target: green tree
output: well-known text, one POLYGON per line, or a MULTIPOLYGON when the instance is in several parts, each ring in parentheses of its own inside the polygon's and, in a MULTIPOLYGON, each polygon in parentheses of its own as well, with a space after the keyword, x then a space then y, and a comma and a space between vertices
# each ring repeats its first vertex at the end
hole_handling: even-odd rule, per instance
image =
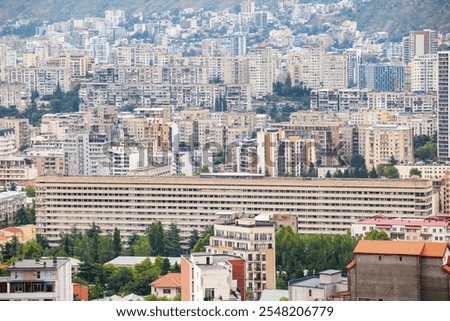
POLYGON ((325 178, 326 177, 327 178, 331 178, 332 176, 329 170, 326 172, 325 178))
POLYGON ((160 221, 156 221, 158 222, 153 222, 147 230, 147 233, 149 241, 150 247, 151 247, 153 252, 151 253, 155 256, 160 255, 164 255, 164 245, 165 247, 164 240, 164 231, 162 225, 160 221))
POLYGON ((164 258, 161 270, 161 274, 163 275, 167 274, 170 270, 170 262, 168 258, 164 258))
POLYGON ((427 160, 434 159, 437 157, 437 144, 430 141, 426 143, 426 144, 415 149, 415 157, 417 157, 423 160, 427 160))
POLYGON ((333 178, 343 178, 344 176, 343 172, 339 169, 337 170, 333 173, 333 178))
POLYGON ((36 240, 39 245, 40 245, 43 250, 45 250, 50 248, 49 243, 47 239, 44 235, 40 234, 37 234, 36 236, 36 240))
POLYGON ((11 240, 5 244, 2 248, 2 254, 3 260, 7 261, 8 260, 19 257, 22 254, 23 250, 23 246, 20 242, 18 238, 14 235, 11 240))
POLYGON ((121 254, 122 248, 122 242, 120 232, 118 228, 116 227, 115 227, 113 235, 113 252, 115 257, 117 257, 121 254))
POLYGON ((181 268, 179 264, 176 261, 175 264, 171 266, 170 271, 173 273, 177 273, 181 272, 181 268))
POLYGON ((311 275, 312 271, 320 271, 331 268, 335 269, 344 270, 345 266, 353 259, 353 251, 359 239, 353 238, 348 234, 344 235, 324 234, 311 234, 305 235, 294 233, 290 227, 283 227, 276 232, 276 238, 275 242, 276 248, 276 266, 278 275, 286 282, 292 279, 304 276, 304 271, 307 270, 311 275))
POLYGON ((23 247, 23 257, 26 259, 32 259, 37 257, 41 257, 43 253, 43 250, 39 243, 35 240, 29 240, 23 247))
POLYGON ((195 228, 191 233, 189 240, 189 249, 192 249, 195 245, 200 237, 197 230, 195 228))
POLYGON ((100 240, 98 248, 98 262, 102 264, 103 264, 111 260, 116 257, 114 253, 113 242, 113 237, 110 235, 100 235, 100 240))
POLYGON ((127 267, 115 267, 112 271, 112 273, 107 279, 108 290, 112 291, 115 294, 124 295, 126 291, 126 286, 131 283, 132 283, 134 278, 132 269, 127 267))
POLYGON ((372 229, 364 238, 364 239, 369 240, 391 240, 391 239, 387 234, 385 231, 379 231, 375 229, 372 229))
POLYGON ((389 163, 390 161, 390 165, 394 166, 397 165, 398 162, 392 154, 389 163))
POLYGON ((132 247, 134 255, 139 256, 150 256, 154 253, 148 239, 149 238, 145 236, 141 236, 138 240, 138 241, 133 244, 132 247))
POLYGON ((26 186, 24 190, 25 190, 27 198, 28 197, 35 197, 35 187, 31 185, 27 185, 29 186, 26 186))
POLYGON ((385 167, 383 173, 385 177, 392 179, 399 178, 399 172, 397 168, 394 166, 390 165, 385 167))
POLYGON ((377 172, 373 166, 369 174, 369 178, 378 178, 378 176, 377 172))
POLYGON ((422 177, 422 172, 417 168, 411 168, 409 173, 410 177, 413 176, 417 176, 422 177))
POLYGON ((164 236, 165 254, 166 256, 177 257, 181 255, 182 249, 181 251, 180 237, 179 233, 180 231, 175 223, 171 223, 169 230, 166 231, 164 236))
POLYGON ((126 253, 131 256, 134 256, 135 254, 133 250, 133 246, 139 241, 139 235, 138 235, 135 233, 134 233, 128 238, 127 242, 127 246, 126 253))
POLYGON ((206 233, 204 236, 199 239, 195 245, 191 250, 191 253, 202 252, 206 252, 206 250, 205 246, 207 246, 209 245, 210 235, 211 235, 210 233, 206 233))
POLYGON ((29 214, 26 208, 25 207, 21 207, 18 211, 14 218, 13 223, 14 226, 18 226, 30 224, 32 223, 30 220, 29 214))

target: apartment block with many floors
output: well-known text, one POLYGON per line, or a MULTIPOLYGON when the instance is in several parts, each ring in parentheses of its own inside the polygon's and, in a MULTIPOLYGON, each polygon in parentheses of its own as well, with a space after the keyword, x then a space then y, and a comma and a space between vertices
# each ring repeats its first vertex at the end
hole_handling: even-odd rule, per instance
POLYGON ((214 234, 210 238, 210 244, 207 248, 207 251, 214 254, 230 254, 239 256, 245 259, 247 263, 246 286, 247 290, 252 292, 253 298, 259 299, 263 290, 268 289, 275 289, 276 285, 275 260, 275 223, 267 220, 260 221, 257 216, 254 217, 231 211, 229 212, 218 212, 219 217, 216 224, 214 224, 214 234))
POLYGON ((20 259, 6 268, 11 275, 7 277, 0 277, 0 301, 72 301, 73 297, 72 274, 70 260, 69 258, 58 258, 54 257, 53 259, 42 258, 22 260, 20 259))
POLYGON ((113 233, 115 227, 119 228, 122 236, 126 239, 134 233, 142 234, 152 222, 161 221, 164 227, 168 229, 172 222, 177 223, 183 243, 186 247, 191 232, 195 229, 202 231, 215 222, 217 211, 244 211, 251 214, 272 213, 284 213, 294 215, 298 220, 298 233, 345 233, 352 223, 358 220, 380 214, 393 218, 416 218, 425 217, 439 212, 439 191, 435 189, 433 180, 341 179, 323 179, 267 178, 245 175, 230 176, 226 174, 216 177, 105 177, 49 176, 36 178, 36 217, 37 233, 45 235, 52 246, 57 244, 61 232, 68 231, 74 226, 83 231, 88 230, 92 222, 96 222, 104 233, 113 233))

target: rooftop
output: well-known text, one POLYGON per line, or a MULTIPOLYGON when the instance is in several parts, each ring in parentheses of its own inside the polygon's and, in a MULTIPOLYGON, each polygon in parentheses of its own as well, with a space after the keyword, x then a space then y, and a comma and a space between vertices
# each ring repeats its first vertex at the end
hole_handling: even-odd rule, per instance
MULTIPOLYGON (((21 270, 25 270, 32 269, 30 270, 39 269, 48 269, 53 268, 55 267, 53 258, 44 258, 40 259, 31 259, 19 260, 8 266, 7 270, 12 270, 14 269, 21 270)), ((59 268, 70 261, 69 258, 62 257, 58 257, 56 260, 56 267, 59 268)))
MULTIPOLYGON (((302 278, 298 279, 295 279, 291 281, 289 281, 289 286, 303 287, 312 288, 325 288, 326 284, 327 286, 329 284, 321 283, 320 278, 319 276, 309 276, 307 277, 302 278)), ((342 277, 338 283, 342 283, 345 284, 347 283, 347 279, 346 277, 342 277)), ((337 272, 341 273, 341 270, 337 272)))
POLYGON ((427 219, 429 220, 417 219, 393 219, 373 218, 369 218, 371 219, 366 219, 355 222, 354 224, 361 225, 381 225, 389 227, 396 225, 405 226, 405 228, 418 226, 420 226, 448 227, 450 223, 449 222, 433 220, 427 219))
POLYGON ((180 288, 181 286, 181 273, 169 273, 165 275, 160 277, 156 280, 154 282, 150 283, 151 286, 156 287, 163 288, 161 287, 168 288, 180 288))
MULTIPOLYGON (((137 264, 142 263, 146 258, 150 259, 151 263, 155 261, 156 257, 152 256, 153 257, 133 256, 119 256, 110 261, 105 263, 106 264, 110 264, 118 266, 133 266, 137 264)), ((171 265, 174 265, 175 263, 180 264, 180 258, 178 257, 167 257, 171 265)), ((164 256, 163 259, 165 258, 164 256)))
POLYGON ((374 254, 397 255, 413 256, 432 257, 443 257, 449 245, 445 242, 424 242, 404 241, 394 242, 396 241, 374 240, 360 240, 353 252, 355 254, 374 254))
POLYGON ((288 298, 289 296, 289 291, 287 290, 280 290, 270 289, 266 289, 262 291, 259 301, 278 301, 283 297, 288 298))

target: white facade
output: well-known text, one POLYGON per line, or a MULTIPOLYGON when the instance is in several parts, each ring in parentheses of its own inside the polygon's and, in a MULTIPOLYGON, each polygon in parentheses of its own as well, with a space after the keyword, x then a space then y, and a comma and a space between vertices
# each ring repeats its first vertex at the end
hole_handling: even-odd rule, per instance
POLYGON ((10 277, 0 277, 0 300, 13 301, 73 301, 73 296, 72 273, 70 259, 66 258, 54 258, 52 259, 20 260, 10 265, 7 269, 10 273, 10 277))

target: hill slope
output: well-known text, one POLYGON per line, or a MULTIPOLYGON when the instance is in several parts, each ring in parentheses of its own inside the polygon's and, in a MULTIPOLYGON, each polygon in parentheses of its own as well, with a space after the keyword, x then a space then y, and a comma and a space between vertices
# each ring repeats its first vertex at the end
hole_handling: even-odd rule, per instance
MULTIPOLYGON (((450 32, 450 2, 446 0, 355 0, 356 6, 356 11, 344 10, 341 14, 319 19, 316 23, 331 22, 339 22, 349 19, 358 21, 358 30, 369 32, 386 31, 393 37, 398 39, 407 34, 409 30, 416 30, 425 28, 436 29, 441 32, 446 33, 450 32)), ((0 25, 9 19, 22 19, 58 21, 66 20, 71 17, 96 16, 103 16, 105 9, 124 9, 129 14, 140 11, 145 15, 172 9, 179 9, 191 7, 195 8, 204 7, 210 9, 232 7, 240 4, 241 0, 225 0, 221 1, 201 0, 80 0, 45 0, 41 1, 31 0, 0 0, 2 10, 0 10, 0 25)), ((276 0, 256 0, 257 4, 265 4, 273 8, 276 4, 276 0)), ((301 0, 302 3, 311 2, 330 3, 338 0, 301 0)))

